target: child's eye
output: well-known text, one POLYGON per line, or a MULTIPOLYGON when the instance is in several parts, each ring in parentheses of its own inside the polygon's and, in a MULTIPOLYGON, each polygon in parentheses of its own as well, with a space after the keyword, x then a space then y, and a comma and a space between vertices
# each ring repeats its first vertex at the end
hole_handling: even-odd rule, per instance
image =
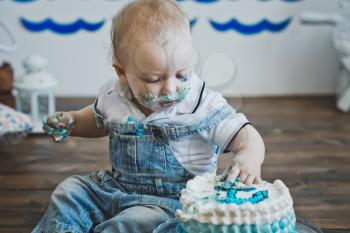
POLYGON ((159 79, 161 78, 156 78, 152 79, 149 77, 141 77, 142 80, 147 83, 155 83, 161 80, 159 79))
POLYGON ((187 77, 187 75, 183 73, 180 73, 175 76, 178 78, 182 78, 187 77))
POLYGON ((186 70, 186 71, 179 72, 176 76, 178 78, 184 81, 187 81, 188 79, 191 75, 191 71, 186 70))
POLYGON ((182 74, 177 74, 176 77, 178 78, 182 78, 186 75, 182 74))
POLYGON ((146 80, 147 83, 155 83, 159 81, 161 79, 158 79, 154 80, 146 80))

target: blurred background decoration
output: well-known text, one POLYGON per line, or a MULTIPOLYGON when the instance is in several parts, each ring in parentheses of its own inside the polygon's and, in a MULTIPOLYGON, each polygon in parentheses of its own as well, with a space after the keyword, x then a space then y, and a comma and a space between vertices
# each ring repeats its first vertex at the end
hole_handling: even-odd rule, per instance
POLYGON ((14 36, 11 31, 4 22, 0 20, 0 29, 2 29, 2 34, 3 36, 7 36, 7 41, 8 39, 10 43, 8 44, 4 44, 0 43, 0 52, 15 52, 17 49, 17 42, 14 36))
POLYGON ((0 103, 2 103, 6 105, 14 108, 15 106, 15 100, 13 95, 12 94, 14 78, 14 72, 12 67, 10 63, 4 62, 0 67, 0 103))
MULTIPOLYGON (((196 58, 196 71, 212 87, 220 87, 220 91, 226 96, 240 96, 335 95, 336 81, 339 74, 339 61, 330 41, 331 27, 305 27, 298 19, 302 12, 310 11, 319 12, 337 11, 340 0, 250 0, 220 1, 183 0, 179 2, 191 18, 196 58), (211 59, 221 53, 222 63, 227 63, 227 57, 232 58, 238 70, 234 79, 231 79, 231 67, 224 69, 215 67, 221 62, 211 59)), ((50 62, 48 68, 59 83, 56 92, 58 97, 93 97, 97 95, 99 86, 105 81, 116 77, 112 64, 111 48, 109 35, 112 17, 128 0, 117 1, 104 0, 98 1, 73 1, 65 0, 47 1, 43 0, 21 1, 9 0, 0 2, 0 21, 6 22, 7 28, 11 30, 11 37, 0 32, 0 44, 12 44, 16 41, 19 49, 13 53, 1 53, 0 62, 7 61, 12 64, 16 74, 24 73, 21 61, 30 54, 40 54, 50 62)))
POLYGON ((336 89, 336 94, 338 99, 337 104, 337 108, 347 113, 350 109, 350 1, 346 0, 339 3, 339 9, 335 12, 329 13, 307 12, 303 13, 301 17, 301 21, 306 24, 315 25, 327 24, 333 27, 332 39, 333 45, 337 53, 340 62, 341 68, 337 82, 336 89))
POLYGON ((9 145, 16 144, 29 133, 32 131, 33 125, 31 118, 27 115, 14 110, 14 109, 0 103, 0 147, 4 148, 9 145))
MULTIPOLYGON (((15 108, 15 101, 12 93, 14 78, 14 72, 13 68, 10 63, 4 60, 0 59, 2 64, 0 67, 0 102, 6 105, 15 108)), ((0 41, 0 53, 12 53, 17 51, 17 42, 13 34, 4 21, 0 20, 0 38, 3 38, 0 41)))
MULTIPOLYGON (((25 114, 18 112, 14 110, 15 106, 15 100, 13 95, 14 77, 14 72, 13 68, 10 63, 4 61, 0 67, 0 147, 4 148, 5 146, 18 143, 21 139, 31 132, 33 126, 30 117, 25 114)), ((2 30, 2 36, 7 36, 7 39, 10 40, 10 44, 4 44, 0 43, 0 52, 9 53, 14 53, 17 49, 17 43, 15 38, 10 30, 4 22, 0 20, 0 30, 2 30)))
POLYGON ((50 73, 46 72, 44 69, 47 64, 47 60, 38 55, 32 55, 23 60, 23 65, 25 68, 25 73, 18 77, 14 85, 14 91, 16 99, 16 109, 21 112, 30 115, 34 122, 34 127, 32 132, 36 132, 37 133, 42 132, 42 121, 47 118, 48 115, 52 114, 56 111, 55 106, 55 102, 54 89, 57 85, 57 82, 50 73))

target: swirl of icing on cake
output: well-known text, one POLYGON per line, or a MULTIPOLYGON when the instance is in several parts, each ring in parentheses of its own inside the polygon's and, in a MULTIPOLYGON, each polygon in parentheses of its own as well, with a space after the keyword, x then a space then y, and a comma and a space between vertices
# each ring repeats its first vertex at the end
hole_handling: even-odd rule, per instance
POLYGON ((248 187, 236 180, 230 181, 222 181, 214 174, 207 173, 201 176, 197 176, 193 179, 188 181, 186 185, 186 189, 182 190, 180 201, 182 205, 182 210, 177 210, 176 215, 181 221, 187 221, 194 220, 203 223, 213 224, 217 225, 222 224, 236 224, 240 225, 245 224, 270 224, 281 219, 289 215, 294 215, 293 205, 293 201, 290 195, 289 190, 281 180, 276 180, 272 184, 265 181, 261 184, 248 187))

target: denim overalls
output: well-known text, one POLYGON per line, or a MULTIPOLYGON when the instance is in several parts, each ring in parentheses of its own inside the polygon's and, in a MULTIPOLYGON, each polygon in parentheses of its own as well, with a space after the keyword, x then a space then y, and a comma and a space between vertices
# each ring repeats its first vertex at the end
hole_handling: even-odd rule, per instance
POLYGON ((181 228, 175 218, 175 210, 181 208, 179 201, 180 192, 194 175, 187 171, 176 159, 169 145, 169 141, 178 140, 183 137, 197 134, 203 130, 209 130, 234 111, 229 105, 218 109, 202 120, 192 125, 184 125, 180 126, 172 125, 123 124, 106 120, 96 107, 97 100, 94 105, 98 127, 106 129, 109 133, 111 171, 101 170, 86 176, 72 176, 61 183, 53 192, 48 209, 38 225, 32 232, 70 232, 75 233, 98 232, 125 233, 129 232, 136 233, 146 232, 161 233, 181 232, 181 228))

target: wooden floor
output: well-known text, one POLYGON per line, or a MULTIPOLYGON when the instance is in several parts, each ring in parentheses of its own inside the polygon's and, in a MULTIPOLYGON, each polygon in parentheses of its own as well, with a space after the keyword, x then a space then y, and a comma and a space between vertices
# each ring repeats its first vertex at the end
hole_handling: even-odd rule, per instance
MULTIPOLYGON (((344 114, 337 111, 334 107, 334 99, 330 97, 300 97, 296 98, 256 98, 246 99, 243 103, 237 100, 233 100, 234 104, 241 105, 241 111, 245 113, 263 136, 267 149, 266 159, 263 168, 263 178, 269 181, 276 179, 281 179, 289 186, 295 202, 295 209, 298 217, 302 218, 320 227, 326 232, 350 232, 350 114, 344 114)), ((108 142, 106 138, 98 139, 90 139, 72 138, 62 144, 54 144, 49 137, 30 136, 17 145, 0 149, 0 233, 29 232, 39 220, 47 206, 50 194, 56 185, 68 176, 75 174, 85 174, 100 168, 108 168, 108 142)), ((66 105, 63 100, 59 104, 59 109, 67 109, 79 106, 81 102, 68 102, 74 105, 66 105)))

